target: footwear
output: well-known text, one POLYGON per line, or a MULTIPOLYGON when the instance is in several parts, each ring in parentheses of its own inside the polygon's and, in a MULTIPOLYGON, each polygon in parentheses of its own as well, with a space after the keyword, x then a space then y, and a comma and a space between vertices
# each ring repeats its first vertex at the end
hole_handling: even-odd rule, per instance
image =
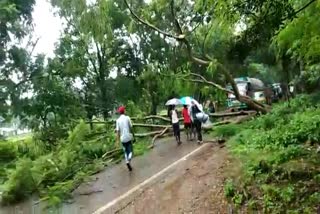
POLYGON ((131 171, 132 171, 132 167, 130 163, 127 163, 128 170, 131 171))

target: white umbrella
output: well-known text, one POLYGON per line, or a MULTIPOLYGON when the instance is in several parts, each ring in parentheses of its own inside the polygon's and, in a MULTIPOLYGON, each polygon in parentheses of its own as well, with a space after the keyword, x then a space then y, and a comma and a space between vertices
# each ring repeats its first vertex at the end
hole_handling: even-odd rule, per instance
POLYGON ((167 106, 172 105, 181 105, 182 103, 179 99, 175 98, 168 100, 165 105, 167 106))

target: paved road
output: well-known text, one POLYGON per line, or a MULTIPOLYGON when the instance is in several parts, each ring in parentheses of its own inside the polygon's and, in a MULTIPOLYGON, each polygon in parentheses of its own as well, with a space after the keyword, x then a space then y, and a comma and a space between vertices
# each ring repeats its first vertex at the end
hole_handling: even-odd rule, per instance
POLYGON ((156 182, 144 187, 142 191, 138 191, 117 204, 113 209, 103 209, 104 213, 133 214, 151 213, 162 214, 208 214, 231 213, 228 204, 224 195, 224 178, 225 170, 224 166, 229 162, 226 160, 227 154, 227 150, 214 144, 206 144, 191 155, 179 162, 156 178, 156 182))
MULTIPOLYGON (((52 211, 43 211, 44 204, 34 204, 35 199, 17 205, 13 207, 5 208, 0 208, 0 214, 40 214, 44 213, 79 214, 88 214, 93 212, 126 193, 167 167, 178 160, 200 147, 194 142, 184 142, 179 148, 172 139, 167 139, 159 142, 154 149, 142 156, 134 158, 133 164, 134 170, 133 172, 129 173, 124 163, 123 163, 109 167, 104 171, 92 177, 92 181, 81 185, 74 193, 74 199, 73 203, 65 204, 58 210, 52 211), (95 193, 88 195, 83 195, 81 194, 96 190, 102 190, 102 192, 95 193)), ((157 182, 157 178, 148 183, 148 185, 152 185, 152 183, 157 182)), ((109 211, 108 212, 113 213, 113 211, 109 211)))
POLYGON ((113 167, 108 168, 102 173, 95 176, 97 180, 89 184, 85 184, 75 191, 75 203, 63 206, 62 213, 77 214, 86 214, 91 213, 129 191, 173 163, 199 147, 196 143, 186 143, 178 147, 171 139, 163 142, 154 148, 154 149, 142 156, 135 158, 132 164, 134 168, 133 172, 129 173, 124 163, 119 164, 113 167), (103 192, 94 194, 87 196, 80 195, 81 193, 90 191, 91 190, 100 190, 101 188, 103 192))

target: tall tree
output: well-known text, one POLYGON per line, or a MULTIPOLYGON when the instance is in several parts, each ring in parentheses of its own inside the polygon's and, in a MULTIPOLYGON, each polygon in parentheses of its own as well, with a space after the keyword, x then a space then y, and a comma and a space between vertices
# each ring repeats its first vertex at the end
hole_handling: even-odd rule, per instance
MULTIPOLYGON (((226 82, 229 82, 232 86, 232 91, 227 90, 223 85, 208 80, 200 74, 190 74, 199 79, 193 79, 194 82, 202 82, 213 86, 228 93, 234 93, 236 98, 240 101, 245 103, 252 108, 262 112, 267 112, 267 109, 262 105, 256 102, 249 97, 240 95, 233 79, 233 74, 227 62, 215 55, 210 55, 204 51, 198 52, 200 46, 192 40, 193 35, 192 33, 197 26, 210 26, 214 22, 219 21, 219 18, 228 18, 228 23, 224 23, 220 21, 220 27, 224 24, 230 24, 233 29, 241 24, 245 24, 245 31, 240 32, 240 42, 235 43, 234 48, 231 48, 231 55, 236 55, 233 49, 239 50, 242 46, 236 45, 241 43, 242 37, 250 47, 254 47, 257 42, 270 39, 271 37, 284 21, 293 18, 302 10, 315 1, 310 2, 302 8, 297 10, 293 9, 291 2, 287 1, 258 1, 254 0, 242 1, 207 1, 199 0, 193 3, 186 1, 152 1, 150 5, 146 5, 143 11, 144 17, 140 17, 127 0, 123 0, 135 20, 166 38, 170 38, 177 41, 186 48, 188 56, 191 61, 204 67, 211 68, 216 67, 212 71, 218 74, 216 71, 220 71, 226 82), (156 22, 152 22, 152 18, 157 11, 161 11, 165 16, 156 22), (272 28, 266 32, 262 31, 262 36, 260 32, 262 25, 264 29, 272 28), (164 17, 169 17, 167 20, 164 17)), ((214 31, 218 28, 209 28, 208 31, 214 31)), ((229 34, 235 38, 235 32, 229 34)), ((241 53, 241 57, 247 53, 241 53)))
POLYGON ((306 8, 303 10, 300 9, 299 17, 291 21, 286 22, 286 24, 275 37, 272 44, 276 47, 278 58, 282 60, 283 67, 287 69, 286 70, 291 81, 295 75, 301 88, 311 86, 311 90, 315 83, 319 82, 320 76, 320 48, 319 46, 320 24, 318 20, 319 14, 319 2, 310 4, 306 9, 307 1, 298 1, 293 5, 297 8, 306 8), (299 81, 301 80, 305 83, 299 81))
MULTIPOLYGON (((195 54, 194 44, 190 43, 189 37, 190 33, 194 30, 194 28, 189 28, 195 25, 195 29, 198 24, 207 25, 211 15, 210 11, 200 10, 196 10, 193 16, 192 13, 183 13, 186 11, 193 11, 197 8, 188 2, 185 1, 181 2, 179 0, 179 7, 176 6, 174 0, 169 1, 171 2, 157 1, 153 1, 149 7, 148 6, 150 16, 151 16, 155 8, 165 9, 170 15, 172 21, 163 29, 159 28, 147 21, 138 16, 129 4, 127 0, 123 0, 129 9, 131 14, 134 18, 134 19, 167 38, 169 38, 179 42, 181 44, 186 48, 189 59, 193 62, 202 66, 207 67, 211 69, 215 67, 220 69, 227 82, 231 83, 233 91, 231 91, 216 83, 209 81, 199 74, 192 73, 190 74, 197 78, 191 81, 197 82, 201 82, 209 84, 222 90, 229 93, 234 93, 236 97, 239 101, 244 102, 250 107, 259 111, 263 112, 267 112, 267 109, 262 105, 249 97, 241 95, 238 90, 231 74, 227 67, 222 62, 215 58, 206 54, 202 57, 195 54), (187 9, 177 15, 177 8, 183 8, 186 7, 187 9), (198 17, 202 17, 195 22, 190 17, 198 17), (179 20, 183 19, 186 20, 186 24, 182 25, 179 20), (171 27, 174 27, 174 31, 173 33, 171 27), (166 8, 171 8, 167 11, 166 8)), ((214 30, 213 28, 208 30, 214 30)))
POLYGON ((108 118, 108 112, 113 109, 116 102, 114 88, 114 81, 111 77, 111 73, 123 72, 127 74, 133 74, 139 70, 139 66, 132 56, 134 56, 126 42, 128 34, 123 27, 129 20, 124 14, 115 1, 111 0, 104 1, 100 0, 90 4, 83 0, 52 0, 52 4, 58 8, 61 17, 66 20, 67 24, 63 40, 67 45, 62 44, 60 56, 65 65, 69 67, 75 77, 78 77, 81 81, 83 86, 84 94, 91 99, 97 99, 94 103, 101 111, 104 118, 108 118), (132 70, 137 68, 137 71, 132 70))
POLYGON ((23 1, 13 0, 0 1, 0 114, 5 116, 8 114, 9 110, 19 99, 23 90, 23 85, 30 76, 28 67, 31 66, 30 60, 31 60, 29 52, 18 45, 31 29, 33 7, 35 2, 34 0, 27 0, 23 1))

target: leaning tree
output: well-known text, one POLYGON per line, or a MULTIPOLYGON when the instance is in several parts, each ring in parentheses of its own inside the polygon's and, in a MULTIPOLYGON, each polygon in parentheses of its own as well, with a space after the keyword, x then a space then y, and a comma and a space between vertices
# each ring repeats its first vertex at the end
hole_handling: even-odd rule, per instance
POLYGON ((212 43, 207 42, 208 36, 217 30, 217 20, 228 20, 220 23, 220 25, 231 24, 233 28, 244 26, 242 30, 237 34, 232 34, 230 39, 236 41, 231 45, 229 53, 236 55, 237 51, 241 50, 243 55, 247 54, 254 48, 260 45, 262 42, 269 41, 277 30, 288 20, 292 20, 303 10, 316 1, 314 0, 309 1, 300 8, 295 9, 290 1, 276 0, 260 1, 254 0, 240 1, 242 0, 230 1, 197 0, 193 2, 177 0, 177 4, 174 0, 166 1, 160 0, 149 3, 139 1, 129 4, 128 0, 123 1, 135 21, 158 34, 167 41, 175 41, 185 48, 188 58, 192 62, 215 72, 216 76, 222 75, 226 82, 232 86, 232 90, 227 89, 223 84, 219 84, 215 81, 209 80, 200 74, 191 72, 182 77, 189 77, 190 81, 207 84, 225 92, 234 94, 237 100, 245 103, 251 108, 264 113, 268 112, 268 108, 264 105, 257 102, 251 98, 240 94, 233 77, 234 73, 228 66, 228 60, 210 54, 208 44, 212 47, 212 43), (194 35, 198 29, 206 29, 201 43, 194 35), (137 10, 132 8, 136 6, 137 10))

